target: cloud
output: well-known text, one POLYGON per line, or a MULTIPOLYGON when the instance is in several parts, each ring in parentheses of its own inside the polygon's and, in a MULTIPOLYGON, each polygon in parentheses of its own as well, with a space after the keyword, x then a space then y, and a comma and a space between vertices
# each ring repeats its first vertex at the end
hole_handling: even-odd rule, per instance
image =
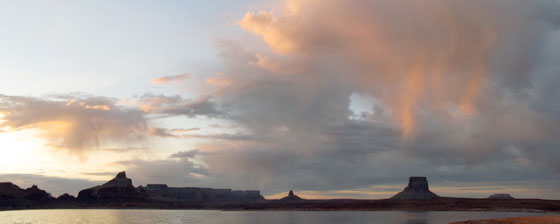
POLYGON ((115 145, 127 145, 128 143, 141 141, 144 133, 147 129, 147 123, 144 117, 144 113, 134 108, 124 107, 116 104, 116 100, 111 98, 74 94, 54 95, 41 98, 0 95, 0 113, 5 114, 1 127, 13 131, 29 129, 36 129, 41 132, 41 136, 48 140, 51 147, 67 149, 78 152, 90 149, 115 145))
POLYGON ((221 133, 199 134, 183 134, 183 133, 192 131, 199 130, 199 128, 185 129, 175 129, 155 128, 150 129, 150 134, 161 137, 169 137, 181 139, 197 138, 204 139, 222 140, 233 141, 259 141, 264 139, 258 139, 251 135, 242 133, 221 133))
POLYGON ((207 171, 203 165, 197 163, 192 160, 197 154, 204 155, 205 153, 200 152, 197 150, 192 150, 190 151, 183 151, 172 154, 167 159, 151 160, 128 160, 115 162, 116 165, 124 166, 128 175, 133 179, 135 185, 158 184, 158 183, 165 184, 172 186, 182 187, 189 186, 204 186, 207 180, 211 180, 214 178, 207 171))
MULTIPOLYGON (((196 151, 181 151, 163 159, 121 161, 138 183, 169 183, 176 186, 230 187, 240 189, 261 188, 266 195, 294 189, 312 193, 325 192, 330 195, 361 195, 373 186, 404 186, 408 176, 427 175, 432 186, 456 187, 477 186, 521 192, 528 197, 557 196, 560 167, 555 160, 560 154, 560 113, 559 66, 556 59, 560 57, 560 5, 553 1, 454 1, 430 0, 419 2, 308 0, 286 0, 284 6, 270 11, 249 12, 237 22, 241 28, 262 39, 266 49, 252 43, 219 41, 217 47, 223 63, 217 68, 221 73, 205 80, 206 84, 216 86, 218 90, 190 99, 177 95, 146 94, 130 104, 141 111, 117 105, 106 99, 49 100, 25 97, 4 97, 0 107, 7 123, 1 129, 34 127, 56 114, 92 113, 104 119, 116 110, 120 123, 136 117, 127 113, 158 117, 219 118, 236 129, 214 134, 167 128, 142 128, 154 136, 183 139, 196 138, 196 151), (357 94, 370 103, 355 107, 351 98, 357 94), (34 99, 37 103, 16 103, 34 99), (73 108, 72 113, 61 108, 73 108), (58 108, 48 113, 46 108, 58 108)), ((479 196, 490 192, 462 188, 460 196, 479 196)), ((371 191, 388 193, 387 189, 371 191)))
POLYGON ((185 116, 191 118, 199 116, 214 117, 218 117, 224 115, 222 111, 218 109, 216 104, 210 100, 213 98, 210 96, 202 96, 196 99, 184 99, 180 96, 176 95, 175 96, 159 95, 147 93, 140 97, 140 99, 135 104, 145 112, 155 114, 173 116, 185 116))
POLYGON ((164 137, 177 137, 177 134, 175 133, 183 133, 187 132, 196 131, 200 130, 200 128, 194 128, 178 129, 174 129, 156 128, 151 128, 150 130, 150 134, 155 136, 164 137))
POLYGON ((185 151, 181 151, 174 153, 169 156, 169 158, 174 159, 192 159, 198 156, 213 155, 212 153, 208 152, 204 152, 200 150, 196 149, 192 149, 192 150, 185 151))
POLYGON ((180 151, 169 156, 169 158, 193 158, 198 154, 200 153, 200 150, 194 149, 193 150, 185 151, 180 151))
POLYGON ((395 183, 412 175, 426 175, 437 182, 460 180, 475 182, 491 181, 506 186, 513 183, 527 186, 559 175, 558 166, 548 159, 557 156, 560 143, 554 136, 560 133, 559 104, 552 99, 560 94, 557 88, 559 67, 549 59, 559 55, 553 49, 560 50, 559 19, 554 12, 560 8, 557 2, 535 2, 511 1, 507 3, 482 1, 454 2, 434 0, 408 3, 380 1, 285 1, 285 6, 273 11, 249 12, 237 22, 241 28, 262 38, 268 49, 248 49, 249 44, 222 41, 218 46, 225 66, 219 70, 232 84, 221 88, 213 98, 227 114, 225 118, 257 141, 223 141, 197 145, 198 150, 217 152, 213 155, 201 158, 211 174, 224 176, 234 186, 255 184, 269 192, 283 192, 288 188, 334 191, 369 186, 379 183, 395 183), (371 108, 363 108, 363 116, 355 116, 350 103, 352 94, 364 95, 373 102, 371 108))
POLYGON ((288 22, 277 18, 273 12, 260 11, 258 12, 248 12, 238 23, 242 28, 262 36, 264 41, 267 43, 277 51, 282 53, 293 52, 297 50, 299 46, 291 36, 296 34, 297 26, 288 22))
POLYGON ((182 75, 165 76, 157 78, 153 80, 152 79, 152 83, 159 84, 163 84, 173 82, 177 83, 185 80, 191 78, 191 75, 189 74, 180 74, 182 75))
POLYGON ((226 78, 220 77, 208 77, 210 78, 206 78, 205 81, 208 84, 214 86, 219 86, 219 87, 232 85, 233 83, 232 81, 226 78))
MULTIPOLYGON (((414 135, 419 111, 424 107, 443 113, 449 113, 449 107, 456 107, 460 114, 471 115, 479 111, 479 102, 486 94, 487 83, 500 79, 508 79, 503 84, 508 85, 526 78, 536 59, 526 54, 538 51, 542 41, 553 29, 542 24, 558 25, 558 18, 549 18, 550 10, 558 8, 558 4, 550 2, 525 5, 522 1, 511 1, 508 8, 499 3, 483 1, 455 2, 433 0, 421 3, 409 2, 405 8, 399 3, 387 3, 383 1, 357 1, 350 3, 343 2, 307 0, 303 1, 287 1, 286 6, 278 15, 273 12, 249 12, 238 22, 242 28, 258 35, 275 51, 284 54, 293 54, 295 58, 304 55, 314 61, 321 61, 331 57, 336 67, 344 73, 348 82, 352 82, 361 92, 375 96, 392 109, 394 120, 400 125, 404 136, 414 135), (511 53, 514 48, 516 57, 505 57, 511 53), (531 30, 523 30, 519 27, 536 27, 531 30), (535 44, 514 44, 529 41, 535 44), (338 18, 333 21, 323 18, 338 18), (511 77, 500 77, 507 73, 511 77)), ((276 64, 268 60, 266 64, 276 64)), ((271 58, 262 55, 258 58, 271 58)))

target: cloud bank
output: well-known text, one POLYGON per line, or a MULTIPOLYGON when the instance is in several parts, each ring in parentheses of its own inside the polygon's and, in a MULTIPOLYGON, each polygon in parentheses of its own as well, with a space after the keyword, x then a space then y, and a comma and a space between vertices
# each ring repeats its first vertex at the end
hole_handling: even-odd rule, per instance
POLYGON ((40 131, 40 135, 49 141, 50 147, 67 149, 73 151, 81 151, 93 148, 99 148, 103 146, 119 145, 141 141, 147 127, 147 122, 142 111, 134 108, 123 107, 117 104, 115 99, 78 94, 69 94, 65 95, 53 95, 42 98, 0 95, 0 113, 4 114, 0 127, 12 131, 28 129, 36 129, 40 131))
POLYGON ((231 181, 240 185, 251 183, 274 192, 287 188, 314 190, 332 190, 370 186, 377 183, 388 183, 414 175, 427 175, 437 182, 449 180, 494 181, 505 185, 518 181, 530 183, 558 175, 558 165, 548 159, 558 155, 559 105, 551 96, 559 96, 559 91, 544 87, 560 81, 560 67, 550 59, 558 58, 560 35, 560 7, 557 2, 493 1, 431 1, 413 2, 361 1, 306 1, 285 1, 284 7, 271 11, 249 12, 237 22, 241 28, 262 39, 268 49, 249 49, 250 44, 226 41, 218 45, 225 64, 220 73, 231 82, 215 94, 214 98, 228 114, 228 119, 245 129, 262 142, 220 142, 199 146, 200 150, 221 152, 203 159, 211 172, 235 177, 231 181), (365 114, 356 115, 351 107, 351 96, 357 94, 370 99, 372 105, 365 114))

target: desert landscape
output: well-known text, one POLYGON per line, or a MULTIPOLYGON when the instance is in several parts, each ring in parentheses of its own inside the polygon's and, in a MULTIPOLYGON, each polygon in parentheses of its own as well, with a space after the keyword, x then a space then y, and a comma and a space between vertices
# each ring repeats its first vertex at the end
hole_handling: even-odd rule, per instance
POLYGON ((350 199, 305 199, 301 198, 291 191, 282 199, 267 200, 256 190, 242 191, 238 190, 184 187, 169 187, 164 184, 149 184, 145 186, 134 187, 131 179, 127 177, 125 172, 120 172, 116 177, 104 184, 79 191, 77 198, 67 193, 55 198, 45 191, 35 186, 24 190, 10 183, 0 183, 0 210, 25 209, 100 208, 140 208, 163 209, 207 209, 230 210, 295 210, 318 211, 485 211, 518 212, 560 212, 560 200, 530 199, 515 199, 508 195, 503 194, 493 195, 485 199, 467 198, 441 197, 430 191, 426 177, 410 177, 408 186, 402 191, 387 199, 366 200, 350 199))

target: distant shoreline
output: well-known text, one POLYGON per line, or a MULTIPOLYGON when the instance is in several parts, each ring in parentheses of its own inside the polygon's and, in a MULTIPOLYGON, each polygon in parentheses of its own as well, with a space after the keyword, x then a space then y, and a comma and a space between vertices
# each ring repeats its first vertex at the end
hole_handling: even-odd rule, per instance
POLYGON ((529 216, 525 217, 513 217, 507 218, 491 219, 477 220, 473 220, 457 222, 449 223, 452 224, 542 224, 547 223, 551 224, 560 223, 560 216, 529 216))
POLYGON ((523 213, 546 214, 559 214, 560 216, 560 211, 553 211, 531 210, 480 210, 476 209, 468 210, 380 210, 358 209, 353 210, 347 209, 330 209, 332 210, 324 209, 224 209, 202 208, 173 208, 137 207, 86 207, 74 208, 68 207, 66 208, 30 208, 8 209, 0 209, 0 212, 11 211, 22 211, 45 210, 165 210, 174 211, 178 210, 193 211, 222 211, 226 212, 247 211, 253 211, 257 212, 262 211, 299 211, 303 212, 308 211, 314 211, 323 212, 336 211, 369 212, 436 212, 494 212, 499 213, 503 212, 508 213, 523 213))
POLYGON ((47 192, 35 186, 23 189, 9 182, 0 183, 0 210, 43 209, 163 209, 186 210, 238 210, 249 211, 254 210, 285 211, 484 211, 507 212, 560 212, 560 200, 530 199, 516 199, 504 193, 497 196, 509 196, 494 198, 470 198, 440 197, 429 190, 426 177, 410 177, 408 186, 390 199, 319 199, 309 200, 301 198, 290 190, 287 196, 281 199, 268 200, 263 197, 258 190, 241 190, 183 187, 169 187, 165 184, 149 184, 145 186, 135 187, 124 171, 119 173, 112 179, 104 184, 81 190, 77 197, 67 194, 54 198, 47 192))
POLYGON ((382 199, 370 200, 348 199, 318 200, 285 201, 277 200, 268 200, 256 202, 224 203, 193 203, 171 202, 136 200, 104 200, 92 202, 81 202, 77 201, 69 202, 59 202, 55 201, 40 203, 30 206, 20 206, 0 207, 0 211, 15 210, 40 209, 150 209, 173 210, 211 210, 234 211, 432 211, 436 212, 454 211, 477 212, 483 211, 488 212, 519 212, 542 213, 560 213, 560 200, 524 199, 509 199, 505 200, 487 199, 452 198, 438 198, 440 199, 424 200, 382 199))

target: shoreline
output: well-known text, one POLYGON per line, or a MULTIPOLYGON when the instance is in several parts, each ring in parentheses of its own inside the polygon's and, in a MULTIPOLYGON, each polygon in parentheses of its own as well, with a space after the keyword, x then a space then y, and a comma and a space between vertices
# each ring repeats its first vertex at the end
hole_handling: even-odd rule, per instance
POLYGON ((452 224, 545 224, 543 223, 552 224, 560 224, 560 215, 553 215, 549 216, 531 216, 517 217, 503 218, 491 219, 475 220, 471 220, 449 223, 452 224))
POLYGON ((332 210, 324 209, 221 209, 203 208, 199 209, 193 208, 165 208, 135 207, 83 207, 79 208, 78 207, 74 208, 34 208, 12 209, 0 209, 0 212, 11 211, 22 211, 45 210, 165 210, 174 211, 178 210, 193 211, 221 211, 225 212, 248 211, 252 211, 256 212, 263 211, 293 211, 302 212, 311 211, 324 212, 339 211, 343 212, 347 211, 356 212, 466 212, 464 213, 473 212, 473 213, 480 212, 513 213, 522 213, 545 214, 558 214, 560 217, 560 212, 553 211, 531 210, 461 210, 392 210, 375 210, 359 209, 355 210, 341 209, 330 209, 332 210))
POLYGON ((141 210, 145 209, 162 210, 209 210, 232 211, 396 211, 419 212, 510 212, 543 213, 560 214, 560 201, 556 200, 522 199, 500 200, 443 198, 442 199, 426 200, 401 200, 389 199, 367 200, 305 200, 294 202, 288 202, 273 200, 254 202, 224 203, 185 203, 154 201, 134 200, 114 201, 64 202, 48 201, 28 206, 8 206, 0 207, 0 211, 23 210, 79 209, 136 209, 141 210))

